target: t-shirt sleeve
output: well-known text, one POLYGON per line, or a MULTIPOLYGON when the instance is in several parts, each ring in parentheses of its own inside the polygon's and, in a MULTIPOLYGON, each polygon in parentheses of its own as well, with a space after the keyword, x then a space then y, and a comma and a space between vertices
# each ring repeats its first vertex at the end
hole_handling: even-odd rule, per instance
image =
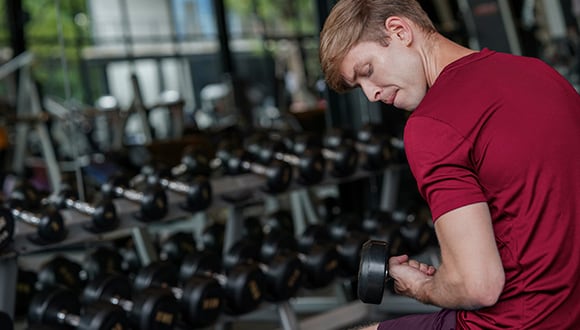
POLYGON ((478 182, 478 178, 471 157, 473 151, 472 144, 448 124, 428 117, 411 117, 406 124, 404 140, 406 153, 410 168, 416 179, 419 191, 430 207, 434 222, 442 215, 454 209, 474 203, 486 201, 485 197, 478 182))

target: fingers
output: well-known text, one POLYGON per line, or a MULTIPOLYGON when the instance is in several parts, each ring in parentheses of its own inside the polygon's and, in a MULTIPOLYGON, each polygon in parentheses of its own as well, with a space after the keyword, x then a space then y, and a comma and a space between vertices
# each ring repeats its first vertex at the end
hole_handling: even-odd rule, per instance
POLYGON ((401 265, 405 264, 413 268, 417 269, 423 273, 427 275, 432 275, 436 272, 436 268, 430 265, 423 263, 418 262, 417 260, 411 259, 406 255, 391 257, 389 261, 389 267, 396 265, 401 265))

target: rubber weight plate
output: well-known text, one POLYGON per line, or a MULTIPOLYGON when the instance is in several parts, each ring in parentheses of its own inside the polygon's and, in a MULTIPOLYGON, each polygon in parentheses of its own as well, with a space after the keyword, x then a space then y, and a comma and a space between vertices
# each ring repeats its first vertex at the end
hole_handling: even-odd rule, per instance
POLYGON ((386 278, 388 274, 388 269, 387 264, 389 256, 388 251, 388 245, 385 241, 369 240, 364 243, 361 253, 360 265, 358 275, 358 296, 361 301, 365 303, 376 304, 380 304, 383 296, 386 278))

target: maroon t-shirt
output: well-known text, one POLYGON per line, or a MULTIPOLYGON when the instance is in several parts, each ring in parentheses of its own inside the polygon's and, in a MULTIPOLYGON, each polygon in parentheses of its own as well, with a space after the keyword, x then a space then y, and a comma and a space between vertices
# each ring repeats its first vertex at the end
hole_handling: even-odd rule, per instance
POLYGON ((479 202, 488 202, 497 244, 506 276, 506 284, 497 304, 492 307, 457 313, 458 328, 477 329, 580 329, 580 96, 566 80, 550 67, 539 60, 498 53, 486 49, 453 62, 446 67, 407 122, 404 139, 407 157, 421 193, 430 206, 435 222, 442 214, 459 207, 479 202))

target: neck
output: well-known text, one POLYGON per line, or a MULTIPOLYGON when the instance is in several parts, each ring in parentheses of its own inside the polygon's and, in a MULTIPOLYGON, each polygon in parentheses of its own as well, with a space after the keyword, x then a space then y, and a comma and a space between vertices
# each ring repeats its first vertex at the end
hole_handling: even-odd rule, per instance
POLYGON ((431 87, 445 67, 451 63, 463 57, 476 52, 476 51, 470 49, 462 46, 448 39, 437 33, 425 37, 420 50, 427 79, 428 87, 431 87))

